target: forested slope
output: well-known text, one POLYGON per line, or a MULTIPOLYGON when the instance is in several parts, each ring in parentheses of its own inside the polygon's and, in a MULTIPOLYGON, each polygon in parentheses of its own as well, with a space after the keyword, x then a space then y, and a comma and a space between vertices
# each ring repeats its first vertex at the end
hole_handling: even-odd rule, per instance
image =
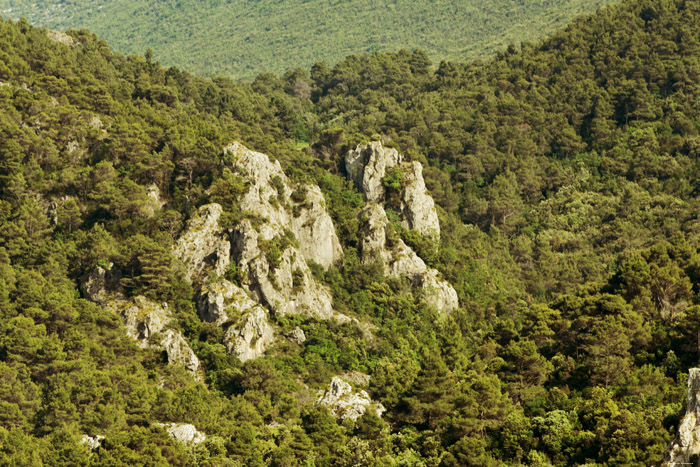
POLYGON ((432 65, 422 51, 350 56, 331 69, 322 64, 280 75, 262 74, 249 84, 201 79, 143 58, 115 55, 89 32, 73 33, 63 46, 23 21, 0 23, 0 375, 0 459, 7 465, 573 465, 649 465, 658 463, 684 409, 687 368, 698 364, 700 323, 698 234, 700 43, 700 8, 694 1, 636 0, 584 17, 542 43, 513 47, 487 63, 432 65), (241 184, 229 169, 222 149, 234 139, 277 158, 291 180, 317 183, 321 188, 345 254, 343 263, 326 271, 313 266, 315 278, 330 288, 335 310, 368 324, 372 338, 351 325, 298 316, 276 318, 279 329, 301 328, 307 337, 302 346, 281 339, 264 357, 242 363, 222 346, 222 329, 201 320, 195 309, 195 292, 170 251, 197 207, 215 201, 225 206, 225 223, 247 216, 236 208, 241 184), (343 156, 357 144, 380 138, 423 166, 426 183, 438 206, 441 234, 439 243, 395 225, 396 234, 455 287, 461 307, 445 317, 411 296, 409 283, 360 262, 358 218, 364 199, 345 178, 343 156), (181 366, 164 364, 161 352, 135 345, 117 316, 86 300, 77 289, 80 276, 110 262, 123 269, 126 294, 166 303, 176 319, 171 326, 182 332, 202 364, 204 381, 198 383, 181 366), (327 409, 312 402, 334 376, 351 370, 369 374, 368 394, 388 409, 381 418, 369 413, 354 422, 337 423, 327 409), (158 423, 189 422, 208 435, 196 448, 173 441, 158 423), (158 186, 165 207, 150 215, 142 210, 151 184, 158 186), (100 448, 91 451, 79 441, 83 434, 106 436, 100 448))
POLYGON ((241 0, 172 0, 155 2, 147 0, 78 1, 46 0, 5 0, 0 15, 15 19, 24 16, 33 24, 59 30, 87 28, 107 40, 114 49, 122 53, 142 54, 151 47, 156 58, 166 64, 179 66, 196 73, 250 79, 262 71, 281 73, 296 67, 308 67, 322 59, 332 64, 352 53, 420 48, 426 51, 433 60, 465 60, 490 57, 511 43, 542 38, 580 14, 593 12, 600 6, 611 4, 614 0, 557 0, 516 2, 504 0, 446 0, 432 1, 408 0, 385 2, 366 0, 249 1, 241 0))

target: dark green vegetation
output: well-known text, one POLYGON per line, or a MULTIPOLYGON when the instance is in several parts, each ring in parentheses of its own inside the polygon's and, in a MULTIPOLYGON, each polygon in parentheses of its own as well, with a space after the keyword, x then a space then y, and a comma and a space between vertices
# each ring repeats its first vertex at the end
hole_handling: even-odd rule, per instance
POLYGON ((106 40, 118 52, 143 54, 150 46, 156 58, 166 64, 179 66, 196 73, 250 79, 262 71, 282 73, 291 68, 307 67, 322 60, 332 64, 352 53, 421 48, 434 60, 464 60, 489 57, 513 42, 541 39, 579 14, 590 12, 617 0, 403 0, 399 1, 353 0, 258 1, 238 0, 4 0, 2 14, 18 20, 23 15, 33 24, 60 30, 71 28, 87 28, 106 40))
POLYGON ((683 410, 687 368, 698 364, 700 323, 700 191, 700 4, 682 0, 643 0, 624 3, 580 20, 542 44, 511 48, 486 64, 440 64, 435 70, 421 52, 351 56, 332 68, 320 65, 279 76, 264 73, 251 84, 203 80, 137 57, 122 58, 88 33, 74 33, 75 49, 58 45, 26 23, 0 23, 0 397, 0 462, 4 465, 484 465, 650 465, 658 463, 683 410), (347 256, 342 268, 317 273, 332 288, 337 310, 377 324, 377 339, 367 342, 353 326, 297 318, 278 321, 280 327, 300 325, 310 339, 300 348, 281 342, 265 358, 241 364, 222 349, 220 329, 198 321, 188 287, 168 250, 190 212, 209 200, 208 187, 235 219, 236 182, 220 165, 221 148, 234 139, 277 157, 293 177, 316 180, 324 191, 347 256), (412 159, 424 161, 426 181, 441 211, 442 239, 439 248, 419 238, 407 239, 456 287, 462 307, 444 321, 405 294, 408 285, 356 260, 357 213, 363 202, 340 173, 340 160, 349 146, 382 135, 412 159), (140 349, 126 337, 119 319, 81 298, 75 283, 80 275, 105 260, 142 266, 127 280, 130 290, 170 304, 178 323, 205 366, 207 386, 192 381, 182 369, 163 365, 159 353, 140 349), (327 385, 331 375, 356 369, 373 375, 369 393, 389 409, 382 419, 366 415, 355 423, 337 424, 326 411, 300 396, 327 385), (155 422, 191 422, 208 434, 208 441, 194 449, 175 444, 155 422), (151 219, 138 209, 150 183, 157 183, 169 205, 151 219), (82 433, 106 435, 103 447, 91 453, 77 442, 82 433), (53 212, 48 199, 66 200, 53 212))

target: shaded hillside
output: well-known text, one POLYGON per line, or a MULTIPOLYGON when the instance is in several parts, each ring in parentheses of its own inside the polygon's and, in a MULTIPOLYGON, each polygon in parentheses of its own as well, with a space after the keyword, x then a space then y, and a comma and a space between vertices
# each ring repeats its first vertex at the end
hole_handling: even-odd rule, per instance
POLYGON ((0 459, 10 465, 488 465, 657 465, 684 410, 687 369, 698 362, 700 256, 698 142, 700 111, 695 104, 700 86, 700 11, 694 1, 629 1, 578 21, 542 43, 513 47, 487 63, 433 65, 421 51, 350 56, 332 68, 320 64, 280 76, 262 73, 251 84, 202 79, 144 58, 119 56, 90 33, 51 34, 23 23, 0 22, 0 434, 0 459), (374 183, 381 195, 371 197, 345 159, 350 149, 381 138, 384 156, 395 160, 374 183), (439 221, 439 238, 406 222, 407 189, 418 187, 421 169, 439 221), (334 229, 339 243, 316 257, 302 233, 316 217, 334 229), (348 393, 371 409, 354 420, 313 401, 337 398, 348 393), (428 276, 449 282, 457 297, 440 311, 419 281, 428 276), (190 447, 173 440, 161 423, 192 423, 208 439, 190 447), (150 335, 135 334, 129 318, 154 313, 169 320, 150 335), (180 366, 166 337, 179 336, 197 357, 180 366), (314 312, 290 313, 281 297, 295 297, 292 307, 321 302, 314 312), (90 450, 80 442, 82 435, 105 436, 100 448, 90 450), (414 278, 401 274, 388 262, 406 257, 414 278), (241 337, 256 352, 238 351, 241 337), (250 319, 251 327, 238 329, 238 319, 250 319))
POLYGON ((321 60, 333 63, 352 53, 420 48, 426 51, 433 60, 466 60, 489 57, 512 42, 540 39, 580 14, 595 11, 597 7, 610 4, 613 0, 561 0, 530 2, 492 1, 408 1, 379 3, 367 0, 314 0, 306 2, 190 0, 155 2, 143 0, 94 1, 8 0, 0 13, 16 20, 23 16, 33 24, 60 30, 87 28, 107 40, 118 52, 142 54, 151 47, 156 58, 166 64, 179 66, 196 73, 250 79, 262 71, 281 73, 296 66, 306 68, 321 60))

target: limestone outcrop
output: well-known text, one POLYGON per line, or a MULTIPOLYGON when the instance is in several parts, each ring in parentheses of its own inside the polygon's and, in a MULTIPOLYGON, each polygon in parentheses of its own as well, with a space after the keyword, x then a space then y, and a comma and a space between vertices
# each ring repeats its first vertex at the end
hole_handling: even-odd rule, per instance
POLYGON ((206 276, 206 270, 211 269, 216 275, 223 275, 229 266, 230 258, 230 242, 228 236, 219 226, 219 222, 222 212, 222 208, 219 204, 213 203, 200 207, 190 219, 183 233, 177 241, 173 250, 173 255, 185 264, 185 278, 191 282, 196 278, 206 276))
POLYGON ((283 172, 279 163, 236 142, 224 149, 224 156, 232 171, 243 180, 245 191, 237 200, 239 209, 248 217, 229 230, 222 229, 218 223, 224 209, 217 203, 201 206, 189 221, 172 252, 185 265, 185 278, 199 288, 197 302, 200 318, 226 328, 223 339, 228 351, 243 360, 260 357, 274 342, 275 331, 268 321, 269 312, 281 314, 303 314, 321 319, 350 319, 333 312, 331 293, 314 279, 308 262, 313 261, 326 269, 342 259, 342 250, 322 194, 317 186, 292 183, 283 172), (237 270, 240 287, 221 277, 229 270, 237 270))
POLYGON ((306 337, 304 332, 301 328, 297 326, 291 331, 286 334, 286 337, 291 341, 298 345, 303 345, 306 340, 306 337))
POLYGON ((224 334, 224 341, 226 342, 227 350, 238 357, 241 361, 245 361, 263 356, 268 347, 274 343, 274 332, 272 327, 268 322, 267 317, 267 313, 261 306, 257 306, 250 310, 240 319, 236 325, 228 328, 224 334))
POLYGON ((365 390, 354 391, 349 383, 338 377, 333 377, 328 388, 320 398, 315 403, 327 406, 335 417, 341 420, 349 419, 356 420, 360 417, 368 410, 374 410, 379 417, 386 411, 382 404, 373 402, 365 390))
POLYGON ((97 435, 93 437, 88 435, 83 435, 81 439, 80 443, 85 445, 90 450, 94 450, 100 447, 105 437, 102 435, 97 435))
POLYGON ((348 179, 352 181, 358 190, 362 192, 366 201, 377 202, 384 202, 385 192, 383 180, 388 170, 401 164, 403 160, 402 156, 395 148, 385 148, 381 142, 375 141, 365 145, 358 145, 354 151, 349 151, 345 158, 345 166, 348 179))
POLYGON ((676 438, 671 442, 665 455, 662 466, 668 466, 688 464, 689 465, 698 465, 698 456, 700 456, 700 406, 698 398, 700 391, 700 368, 694 368, 689 370, 688 388, 687 397, 688 401, 686 413, 681 421, 676 438))
POLYGON ((395 277, 408 277, 424 302, 441 311, 448 312, 458 307, 457 293, 449 283, 441 279, 437 271, 429 268, 415 252, 403 242, 388 220, 384 206, 388 205, 397 212, 403 229, 416 230, 423 236, 439 239, 440 227, 434 201, 427 192, 422 173, 422 165, 418 162, 404 162, 402 156, 396 149, 384 147, 381 142, 372 142, 365 145, 359 145, 345 156, 346 175, 363 194, 367 204, 361 213, 360 251, 363 263, 378 262, 383 266, 385 275, 395 277), (388 186, 392 192, 388 193, 388 186))
POLYGON ((247 291, 224 279, 212 284, 206 284, 202 287, 198 304, 200 316, 203 320, 215 323, 220 326, 229 325, 224 334, 224 342, 229 352, 235 355, 242 361, 260 357, 274 341, 274 331, 267 319, 268 313, 262 306, 247 295, 247 291))
POLYGON ((378 262, 384 267, 384 275, 394 277, 408 277, 424 302, 440 311, 449 312, 458 307, 458 296, 452 285, 439 277, 438 271, 427 267, 423 260, 409 247, 400 239, 397 233, 392 231, 389 221, 383 208, 375 203, 368 203, 362 211, 361 216, 360 252, 363 263, 371 263, 378 262))
POLYGON ((345 158, 345 165, 347 176, 363 194, 366 201, 382 204, 387 201, 387 190, 384 183, 384 179, 389 173, 390 169, 395 169, 400 173, 400 177, 395 182, 399 184, 398 193, 398 206, 394 206, 400 215, 403 228, 416 230, 424 236, 439 238, 440 232, 440 226, 433 198, 428 194, 422 174, 422 165, 418 162, 404 162, 403 157, 396 149, 384 147, 381 142, 375 142, 364 145, 358 145, 354 151, 349 151, 345 158))
POLYGON ((170 364, 181 364, 198 378, 199 360, 181 333, 168 327, 172 319, 166 303, 158 304, 142 296, 137 296, 128 300, 123 293, 119 284, 121 274, 111 263, 103 267, 98 266, 80 280, 80 289, 84 297, 117 314, 121 317, 126 329, 127 335, 138 342, 141 347, 157 346, 165 351, 170 364))
POLYGON ((158 424, 163 427, 173 439, 184 444, 200 444, 206 440, 206 435, 203 433, 197 430, 195 426, 191 424, 177 423, 170 423, 166 424, 158 424))
POLYGON ((253 213, 266 220, 270 230, 278 234, 286 228, 293 233, 299 244, 299 250, 306 260, 311 260, 327 269, 342 258, 342 250, 332 221, 327 212, 325 201, 318 186, 294 184, 286 177, 278 161, 272 162, 267 155, 249 150, 237 141, 224 149, 224 153, 232 156, 234 169, 240 173, 249 188, 239 201, 240 210, 253 213))
POLYGON ((330 292, 315 280, 302 254, 296 246, 288 243, 289 239, 268 224, 264 224, 258 227, 259 231, 247 220, 243 220, 232 234, 233 244, 232 252, 240 270, 244 271, 247 277, 246 287, 253 293, 257 300, 271 311, 280 315, 303 314, 322 319, 330 319, 334 317, 330 292))

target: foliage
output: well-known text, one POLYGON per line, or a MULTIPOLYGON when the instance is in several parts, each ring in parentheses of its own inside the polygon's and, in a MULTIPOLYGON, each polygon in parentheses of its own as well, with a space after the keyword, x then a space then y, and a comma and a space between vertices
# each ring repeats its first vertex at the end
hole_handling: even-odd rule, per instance
MULTIPOLYGON (((649 465, 658 463, 683 410, 688 369, 700 360, 700 259, 698 142, 700 115, 695 103, 700 87, 700 11, 692 1, 633 0, 580 19, 542 43, 512 47, 486 63, 441 63, 433 71, 422 52, 372 53, 282 76, 261 73, 252 84, 196 77, 146 58, 116 56, 90 32, 71 32, 75 47, 60 45, 24 21, 0 23, 0 421, 0 463, 11 465, 190 465, 194 464, 269 465, 649 465), (224 228, 251 216, 236 205, 244 186, 221 150, 234 139, 277 158, 292 179, 320 185, 344 250, 344 262, 326 271, 315 265, 312 272, 332 291, 335 309, 362 322, 362 327, 299 316, 274 316, 278 341, 265 357, 243 363, 225 351, 222 328, 197 317, 195 291, 182 278, 182 267, 169 253, 186 220, 198 206, 214 201, 224 206, 224 228), (408 280, 384 277, 382 268, 358 258, 359 214, 365 201, 343 177, 342 159, 347 149, 377 134, 423 165, 426 183, 437 204, 442 229, 439 243, 393 226, 392 240, 402 238, 457 289, 461 306, 445 318, 414 297, 408 280), (119 317, 82 298, 76 285, 82 275, 110 261, 123 272, 126 291, 166 302, 204 367, 206 385, 194 381, 182 368, 164 365, 157 350, 142 349, 127 337, 119 317), (388 409, 381 420, 367 414, 355 423, 338 423, 314 401, 333 375, 355 370, 370 373, 369 394, 388 409), (209 437, 203 446, 190 449, 170 440, 159 422, 192 422, 209 437), (107 436, 102 447, 90 453, 80 441, 83 434, 107 436), (308 338, 301 346, 280 337, 299 326, 308 338), (148 205, 153 184, 165 206, 148 205), (301 121, 309 146, 299 146, 301 121)), ((297 240, 287 232, 263 245, 272 264, 297 240)), ((277 202, 304 203, 301 191, 277 202)), ((241 282, 245 277, 233 266, 225 276, 241 282)))
MULTIPOLYGON (((97 33, 122 53, 143 54, 152 48, 152 55, 168 65, 175 65, 200 74, 252 79, 260 72, 290 73, 289 91, 303 99, 309 96, 311 87, 308 78, 298 74, 296 67, 306 68, 321 60, 332 64, 350 54, 418 47, 427 51, 415 65, 425 66, 429 56, 435 60, 462 60, 490 57, 513 41, 536 40, 562 26, 579 14, 591 12, 616 0, 557 0, 545 2, 513 2, 505 0, 469 1, 443 0, 428 2, 414 0, 388 3, 381 8, 369 0, 307 0, 303 2, 224 0, 183 0, 154 3, 146 0, 125 0, 106 2, 47 0, 6 0, 4 14, 15 19, 25 17, 33 24, 60 30, 86 28, 97 33)), ((167 103, 174 97, 166 87, 150 88, 149 95, 167 103)), ((295 140, 308 142, 308 126, 300 119, 295 124, 295 140)))

